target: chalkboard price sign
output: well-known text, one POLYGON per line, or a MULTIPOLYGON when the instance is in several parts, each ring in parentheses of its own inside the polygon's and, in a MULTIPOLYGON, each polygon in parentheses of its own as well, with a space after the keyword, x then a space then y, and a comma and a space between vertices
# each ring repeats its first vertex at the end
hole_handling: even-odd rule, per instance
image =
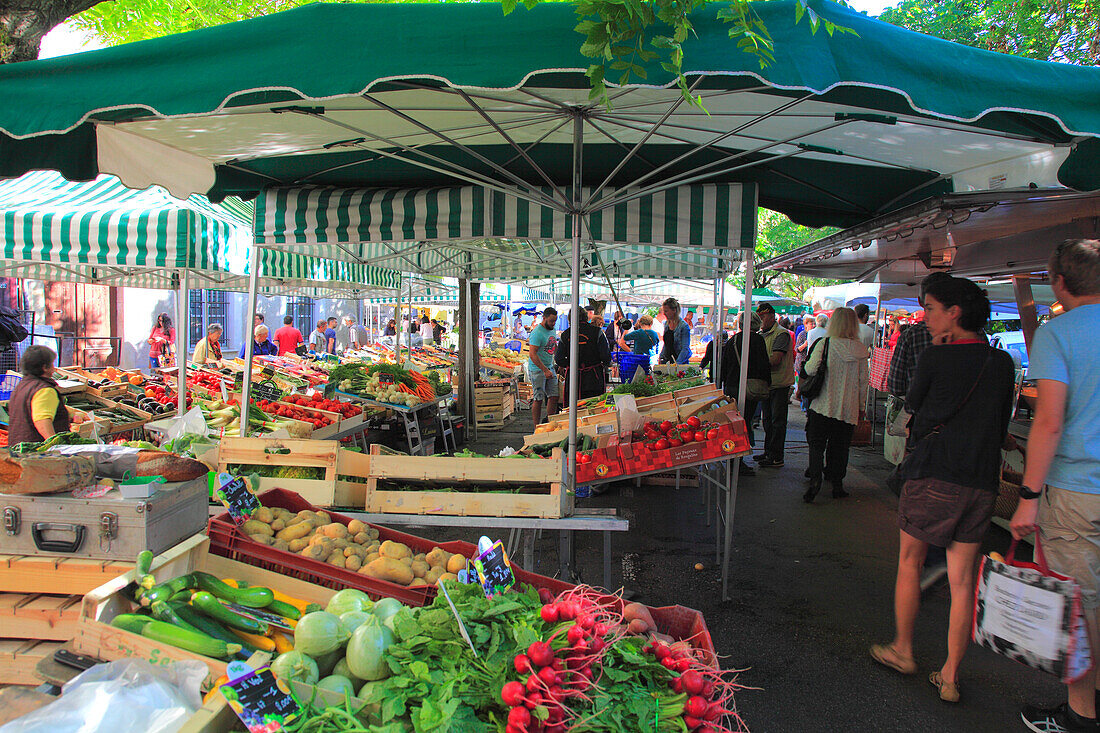
POLYGON ((215 495, 227 509, 232 519, 237 525, 241 525, 251 517, 252 513, 261 506, 251 487, 247 478, 233 477, 226 473, 222 473, 218 475, 219 488, 215 489, 215 495))
POLYGON ((281 400, 283 396, 283 391, 272 381, 266 380, 253 384, 253 394, 255 398, 273 401, 281 400))
POLYGON ((488 549, 476 557, 473 562, 478 574, 482 586, 487 596, 491 596, 500 593, 513 586, 516 581, 502 543, 498 540, 488 549))
POLYGON ((380 372, 378 375, 379 379, 379 383, 385 385, 392 385, 396 383, 394 375, 384 372, 380 372))
POLYGON ((276 733, 288 727, 301 713, 285 682, 276 679, 268 666, 253 670, 243 662, 234 661, 228 665, 227 674, 231 681, 222 685, 220 690, 230 706, 251 733, 276 733))

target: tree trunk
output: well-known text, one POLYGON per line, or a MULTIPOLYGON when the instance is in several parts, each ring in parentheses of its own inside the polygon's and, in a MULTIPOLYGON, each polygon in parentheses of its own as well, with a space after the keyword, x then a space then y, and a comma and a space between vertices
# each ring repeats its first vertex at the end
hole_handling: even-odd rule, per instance
POLYGON ((0 0, 0 63, 12 63, 37 59, 44 36, 67 19, 95 5, 100 0, 46 0, 41 2, 34 0, 0 0))

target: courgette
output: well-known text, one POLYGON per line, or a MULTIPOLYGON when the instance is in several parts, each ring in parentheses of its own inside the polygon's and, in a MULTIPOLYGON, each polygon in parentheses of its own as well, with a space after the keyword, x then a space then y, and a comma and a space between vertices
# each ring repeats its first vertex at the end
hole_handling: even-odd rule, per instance
POLYGON ((274 595, 270 588, 255 586, 236 588, 225 583, 213 575, 200 571, 196 571, 191 574, 195 581, 195 587, 211 594, 218 598, 240 605, 252 608, 264 608, 269 606, 274 599, 274 595))
POLYGON ((137 614, 120 614, 111 619, 111 626, 117 628, 130 632, 140 634, 144 626, 153 620, 151 617, 137 614))
POLYGON ((168 644, 204 656, 215 658, 223 658, 241 652, 242 646, 238 643, 230 644, 202 633, 182 628, 157 620, 151 620, 141 628, 141 635, 152 640, 168 644))
POLYGON ((157 601, 152 604, 150 610, 154 618, 163 622, 198 633, 205 633, 203 630, 189 623, 182 618, 178 614, 169 603, 162 601, 157 601))
POLYGON ((259 651, 256 647, 243 642, 220 624, 186 604, 172 603, 172 608, 184 621, 194 627, 199 631, 213 638, 221 640, 227 643, 239 643, 249 652, 259 651))
POLYGON ((191 598, 191 605, 215 621, 228 627, 259 635, 266 635, 268 628, 267 624, 238 614, 226 607, 210 593, 205 591, 200 591, 193 594, 191 598))
POLYGON ((150 607, 153 602, 160 601, 168 602, 177 592, 194 587, 195 583, 194 577, 190 574, 185 574, 158 585, 148 590, 142 595, 141 604, 146 607, 150 607))
POLYGON ((139 578, 150 573, 152 563, 154 556, 152 552, 148 550, 144 550, 138 554, 137 558, 135 574, 139 578))
POLYGON ((302 614, 300 610, 294 606, 290 604, 276 599, 266 606, 265 610, 269 611, 283 617, 296 621, 300 619, 302 614))

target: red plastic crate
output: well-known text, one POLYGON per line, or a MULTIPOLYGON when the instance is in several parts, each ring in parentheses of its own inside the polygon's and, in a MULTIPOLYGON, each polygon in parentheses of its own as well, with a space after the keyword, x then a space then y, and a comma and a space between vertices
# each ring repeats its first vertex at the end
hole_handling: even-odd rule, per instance
POLYGON ((576 482, 582 484, 591 481, 596 481, 621 476, 624 470, 618 452, 617 445, 605 448, 600 448, 590 451, 591 459, 588 463, 576 463, 576 482))

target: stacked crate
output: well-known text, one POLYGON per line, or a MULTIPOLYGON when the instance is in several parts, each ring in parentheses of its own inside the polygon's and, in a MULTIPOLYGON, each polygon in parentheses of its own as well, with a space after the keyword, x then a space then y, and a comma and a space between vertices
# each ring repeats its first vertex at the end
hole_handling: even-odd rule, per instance
POLYGON ((493 380, 491 381, 480 381, 475 384, 475 414, 477 428, 490 430, 501 429, 514 413, 516 404, 515 395, 515 380, 493 380))

